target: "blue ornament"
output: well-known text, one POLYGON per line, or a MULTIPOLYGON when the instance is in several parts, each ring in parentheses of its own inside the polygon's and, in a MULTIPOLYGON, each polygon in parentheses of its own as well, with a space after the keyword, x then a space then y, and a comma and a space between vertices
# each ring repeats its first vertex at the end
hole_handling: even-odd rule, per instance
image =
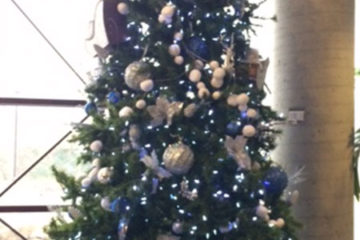
POLYGON ((209 56, 209 50, 207 45, 206 42, 199 37, 192 37, 189 41, 188 46, 190 51, 194 53, 196 55, 206 60, 209 56))
POLYGON ((145 157, 147 154, 148 156, 148 153, 146 149, 145 148, 141 148, 139 154, 139 158, 141 159, 145 157))
POLYGON ((84 107, 85 111, 87 114, 90 114, 97 111, 95 110, 97 109, 95 104, 92 102, 88 102, 84 107))
POLYGON ((117 104, 120 100, 120 94, 118 92, 112 91, 107 95, 107 97, 108 101, 113 104, 117 104))
POLYGON ((270 167, 265 174, 265 177, 263 181, 263 185, 266 191, 266 193, 276 195, 280 195, 288 185, 288 179, 287 175, 285 171, 279 167, 270 167))
POLYGON ((240 129, 240 125, 242 124, 233 121, 228 124, 227 123, 226 130, 226 134, 231 136, 235 136, 239 133, 240 129))
POLYGON ((120 197, 111 202, 110 206, 110 210, 113 212, 120 213, 125 213, 125 212, 130 210, 130 206, 128 198, 120 197))

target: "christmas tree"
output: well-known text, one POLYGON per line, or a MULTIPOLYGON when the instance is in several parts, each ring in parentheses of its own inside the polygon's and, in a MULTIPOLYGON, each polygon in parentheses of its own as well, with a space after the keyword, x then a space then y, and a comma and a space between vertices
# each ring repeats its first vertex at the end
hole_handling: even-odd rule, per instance
POLYGON ((126 1, 104 0, 104 8, 113 15, 106 26, 110 44, 105 48, 96 47, 102 64, 102 71, 87 89, 89 101, 85 108, 92 120, 90 124, 77 125, 77 134, 73 141, 77 141, 84 147, 84 151, 78 160, 79 164, 92 163, 92 167, 84 178, 78 179, 54 168, 55 176, 64 189, 64 200, 71 200, 72 205, 64 209, 73 217, 70 221, 61 216, 53 220, 46 229, 51 239, 64 239, 175 240, 179 239, 294 240, 296 231, 299 225, 292 216, 290 209, 298 194, 285 192, 289 179, 283 168, 271 160, 269 152, 275 148, 275 138, 279 132, 273 123, 282 119, 271 108, 261 103, 265 96, 264 81, 268 60, 263 60, 257 51, 249 47, 249 36, 253 29, 252 19, 256 17, 254 12, 262 3, 251 3, 245 0, 132 0, 126 1))

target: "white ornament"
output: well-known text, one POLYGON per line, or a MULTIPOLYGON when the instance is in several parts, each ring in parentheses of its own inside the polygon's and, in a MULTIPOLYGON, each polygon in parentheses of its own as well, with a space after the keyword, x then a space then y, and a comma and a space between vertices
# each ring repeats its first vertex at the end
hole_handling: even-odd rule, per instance
POLYGON ((232 95, 228 96, 227 100, 227 104, 234 107, 237 106, 237 100, 236 102, 237 96, 235 95, 232 95))
POLYGON ((91 182, 95 181, 96 180, 99 169, 98 167, 94 168, 89 172, 89 173, 87 177, 88 178, 89 178, 91 182))
POLYGON ((107 195, 106 197, 102 198, 100 204, 103 209, 109 211, 111 211, 110 207, 111 205, 110 199, 107 195))
POLYGON ((181 175, 185 174, 189 171, 192 166, 194 162, 194 156, 193 152, 190 147, 182 143, 174 143, 176 144, 169 145, 165 150, 163 156, 163 161, 167 170, 168 170, 172 173, 177 175, 181 175))
POLYGON ((97 140, 93 141, 90 145, 90 149, 91 151, 99 153, 103 148, 103 144, 100 140, 97 140))
POLYGON ((198 96, 200 99, 204 99, 210 96, 210 93, 208 89, 206 88, 200 88, 198 91, 198 96))
POLYGON ((83 179, 82 178, 81 184, 82 188, 88 188, 91 184, 92 182, 90 178, 86 177, 83 179))
POLYGON ((213 75, 214 78, 223 79, 225 77, 226 73, 226 71, 222 68, 219 67, 215 69, 213 75))
POLYGON ((172 226, 172 231, 176 234, 182 234, 183 232, 183 225, 182 223, 177 221, 178 222, 174 222, 172 226))
POLYGON ((127 4, 123 2, 122 2, 117 5, 117 9, 120 14, 125 15, 129 14, 129 8, 127 4))
POLYGON ((211 61, 209 64, 210 68, 213 70, 217 69, 218 67, 219 69, 219 65, 220 66, 218 61, 211 61))
POLYGON ((181 32, 176 32, 174 35, 174 39, 177 41, 181 41, 183 38, 183 33, 181 32))
POLYGON ((181 51, 180 46, 177 44, 172 44, 171 46, 170 44, 168 51, 170 55, 175 57, 179 55, 181 51))
POLYGON ((94 160, 93 158, 92 165, 94 167, 99 167, 100 165, 100 159, 99 158, 95 158, 94 160))
POLYGON ((141 110, 145 108, 146 107, 146 103, 145 100, 141 99, 137 101, 135 105, 137 109, 141 110))
POLYGON ((186 108, 185 106, 184 112, 184 116, 189 118, 193 117, 197 110, 197 105, 194 103, 189 104, 186 108))
POLYGON ((283 228, 285 226, 285 222, 283 218, 278 218, 275 222, 275 227, 279 228, 283 228))
POLYGON ((100 183, 105 184, 109 182, 113 172, 113 169, 108 167, 105 167, 100 169, 97 175, 97 178, 100 183))
POLYGON ((246 111, 248 107, 247 106, 246 104, 240 104, 239 106, 238 104, 238 109, 241 113, 242 112, 246 111))
POLYGON ((247 116, 250 118, 256 118, 257 116, 257 111, 255 109, 249 108, 247 111, 247 116))
POLYGON ((253 137, 256 133, 256 129, 251 125, 247 125, 243 128, 242 133, 245 137, 253 137))
POLYGON ((195 68, 201 70, 204 68, 204 63, 200 60, 195 60, 194 65, 195 68))
POLYGON ((189 75, 189 79, 190 81, 195 83, 200 81, 202 76, 202 75, 201 71, 197 69, 193 69, 190 73, 189 75))
POLYGON ((175 11, 175 9, 176 9, 174 5, 169 4, 169 5, 164 6, 161 11, 161 15, 165 16, 166 17, 172 17, 174 15, 175 11))
POLYGON ((198 89, 205 88, 206 88, 206 85, 202 82, 198 82, 196 86, 198 89))
POLYGON ((270 211, 263 205, 259 205, 256 209, 256 215, 260 218, 265 221, 269 221, 270 220, 269 215, 270 211))
POLYGON ((181 56, 177 56, 174 58, 174 62, 178 65, 182 65, 184 62, 184 58, 181 56))
POLYGON ((243 93, 241 94, 239 94, 236 99, 236 101, 238 105, 246 105, 249 101, 249 96, 247 94, 243 93))
POLYGON ((213 91, 212 98, 215 100, 221 99, 220 98, 222 94, 220 91, 215 91, 214 93, 213 91))
POLYGON ((212 78, 211 82, 210 82, 212 87, 216 88, 217 89, 221 88, 223 86, 224 82, 225 81, 221 78, 212 78))
POLYGON ((130 117, 133 113, 133 112, 132 108, 131 108, 127 106, 123 107, 119 112, 119 117, 121 118, 125 118, 130 117))
POLYGON ((140 89, 145 92, 148 92, 152 90, 154 86, 154 84, 153 80, 149 79, 147 80, 145 80, 140 83, 140 89))

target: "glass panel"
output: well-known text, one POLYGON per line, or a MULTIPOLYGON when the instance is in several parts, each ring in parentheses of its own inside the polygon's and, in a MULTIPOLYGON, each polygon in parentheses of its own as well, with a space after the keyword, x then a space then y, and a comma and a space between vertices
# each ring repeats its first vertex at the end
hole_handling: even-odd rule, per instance
MULTIPOLYGON (((72 128, 71 123, 78 123, 84 116, 83 109, 79 108, 49 107, 9 107, 5 109, 12 109, 14 116, 17 111, 17 121, 14 117, 9 121, 16 122, 17 126, 16 141, 11 141, 11 146, 16 155, 16 161, 12 158, 8 158, 4 157, 2 163, 6 166, 10 165, 15 166, 16 171, 16 175, 19 175, 51 147, 72 128)), ((76 159, 80 152, 79 145, 68 143, 66 139, 37 166, 22 179, 8 192, 0 199, 0 204, 31 205, 62 204, 61 196, 62 192, 59 186, 55 180, 50 169, 52 165, 56 165, 76 176, 83 172, 81 167, 76 167, 76 159)), ((8 173, 2 182, 1 187, 3 188, 12 181, 12 176, 8 173)), ((3 135, 2 140, 11 139, 6 136, 14 136, 14 132, 15 126, 9 132, 3 131, 10 135, 3 135)), ((3 172, 11 171, 12 167, 7 167, 3 172)), ((7 125, 3 125, 4 130, 11 124, 7 125)), ((10 150, 9 156, 15 156, 10 150)))
MULTIPOLYGON (((44 98, 69 99, 83 99, 84 95, 83 91, 84 85, 47 44, 12 3, 11 1, 0 1, 0 27, 2 32, 0 40, 0 65, 7 67, 2 69, 0 96, 7 97, 44 98)), ((87 81, 87 72, 94 68, 97 61, 92 57, 93 53, 89 51, 89 46, 85 45, 86 32, 89 21, 92 15, 95 4, 90 4, 95 0, 85 0, 73 1, 69 0, 55 1, 47 1, 33 0, 31 1, 18 1, 18 2, 43 32, 82 77, 87 81)))
MULTIPOLYGON (((56 215, 53 213, 8 213, 6 214, 0 214, 0 218, 4 219, 4 220, 25 237, 30 240, 31 239, 47 239, 42 229, 45 225, 49 223, 51 218, 56 215), (33 220, 36 219, 36 221, 33 220)), ((0 223, 0 240, 22 240, 18 237, 7 228, 0 223)))

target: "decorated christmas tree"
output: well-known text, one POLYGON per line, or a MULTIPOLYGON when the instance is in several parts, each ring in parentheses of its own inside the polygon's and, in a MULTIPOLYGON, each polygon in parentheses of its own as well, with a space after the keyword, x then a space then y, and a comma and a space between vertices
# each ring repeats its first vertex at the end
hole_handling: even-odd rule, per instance
POLYGON ((64 199, 73 203, 64 209, 72 217, 71 221, 60 215, 46 229, 51 239, 64 239, 175 240, 180 239, 297 240, 295 233, 299 225, 292 216, 290 209, 299 193, 285 190, 290 182, 283 168, 271 160, 269 153, 275 148, 275 139, 279 132, 274 126, 275 122, 282 120, 271 108, 261 103, 265 96, 264 81, 268 60, 264 60, 255 49, 249 48, 250 34, 253 30, 252 19, 256 17, 254 12, 262 3, 251 3, 245 0, 132 0, 126 1, 104 0, 104 20, 109 42, 108 47, 95 46, 102 66, 102 71, 87 89, 89 101, 85 108, 91 119, 91 123, 77 125, 77 134, 73 141, 78 141, 85 149, 78 160, 79 164, 91 163, 92 167, 84 178, 78 179, 54 168, 55 176, 64 189, 64 199))

